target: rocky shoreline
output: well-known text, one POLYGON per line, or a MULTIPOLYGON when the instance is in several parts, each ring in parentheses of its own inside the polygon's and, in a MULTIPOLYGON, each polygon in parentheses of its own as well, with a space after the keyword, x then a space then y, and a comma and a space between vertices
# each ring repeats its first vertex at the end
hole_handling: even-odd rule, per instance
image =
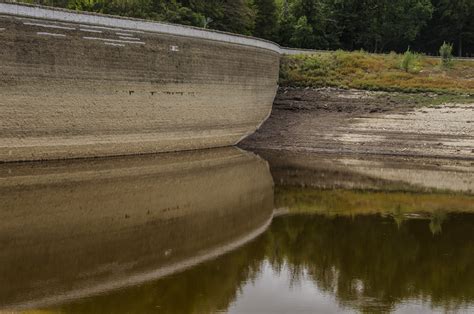
POLYGON ((280 88, 274 103, 274 108, 271 116, 259 130, 240 144, 241 147, 252 150, 265 149, 337 154, 345 154, 402 156, 474 160, 474 99, 458 103, 450 103, 438 104, 438 95, 428 94, 410 94, 324 88, 320 89, 287 87, 280 88))

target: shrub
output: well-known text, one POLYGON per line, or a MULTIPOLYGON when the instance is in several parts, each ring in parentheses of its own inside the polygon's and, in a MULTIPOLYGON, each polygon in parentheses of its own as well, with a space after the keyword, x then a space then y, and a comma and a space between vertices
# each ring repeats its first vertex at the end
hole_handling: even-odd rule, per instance
POLYGON ((413 52, 408 48, 408 49, 404 54, 401 61, 400 65, 401 69, 406 71, 407 73, 410 72, 416 72, 418 71, 419 61, 419 55, 413 52))
POLYGON ((442 66, 447 67, 449 67, 452 63, 453 54, 452 56, 453 45, 445 42, 442 43, 444 44, 440 47, 439 51, 441 58, 441 62, 442 66))

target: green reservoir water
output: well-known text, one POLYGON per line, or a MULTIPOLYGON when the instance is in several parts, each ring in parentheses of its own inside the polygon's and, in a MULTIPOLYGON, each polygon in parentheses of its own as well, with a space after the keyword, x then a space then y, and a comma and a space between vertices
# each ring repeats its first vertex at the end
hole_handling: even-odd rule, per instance
POLYGON ((443 231, 435 235, 431 231, 429 219, 411 219, 398 226, 391 217, 376 215, 349 217, 328 217, 323 215, 299 214, 276 217, 268 230, 254 241, 217 259, 164 279, 100 296, 89 298, 54 308, 53 312, 94 313, 135 313, 152 312, 175 313, 207 313, 220 312, 243 313, 334 313, 359 311, 370 312, 429 313, 433 311, 472 312, 474 299, 474 270, 472 266, 474 214, 453 214, 446 217, 443 223, 443 231))
POLYGON ((260 156, 232 148, 215 150, 154 156, 126 157, 98 160, 0 165, 0 192, 2 220, 0 224, 0 309, 5 312, 46 313, 419 313, 474 313, 474 206, 472 165, 464 162, 386 159, 382 161, 287 153, 259 152, 260 156))
POLYGON ((474 214, 455 214, 447 216, 443 226, 443 231, 435 235, 430 231, 430 219, 417 219, 409 220, 399 227, 392 218, 375 215, 337 218, 320 215, 303 214, 276 217, 267 231, 254 241, 226 255, 165 279, 101 296, 90 298, 55 308, 53 312, 96 313, 135 313, 152 312, 175 313, 208 313, 219 312, 242 313, 334 313, 359 311, 364 312, 429 313, 433 312, 472 312, 474 308, 473 228, 474 214))

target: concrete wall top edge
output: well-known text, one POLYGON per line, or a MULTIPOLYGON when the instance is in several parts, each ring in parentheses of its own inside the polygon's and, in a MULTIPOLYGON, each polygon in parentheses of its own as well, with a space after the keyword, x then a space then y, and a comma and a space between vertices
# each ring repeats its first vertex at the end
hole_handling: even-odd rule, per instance
POLYGON ((270 50, 280 54, 282 53, 281 47, 277 44, 270 41, 247 36, 228 33, 219 31, 209 30, 188 26, 151 21, 118 16, 107 15, 87 12, 80 12, 59 8, 53 8, 36 5, 15 3, 10 1, 0 0, 0 14, 52 20, 60 22, 67 22, 126 29, 140 31, 152 32, 196 38, 230 43, 248 46, 270 50))
POLYGON ((280 47, 280 53, 284 55, 294 55, 307 54, 324 53, 328 53, 332 51, 326 50, 308 49, 296 48, 284 47, 280 47))

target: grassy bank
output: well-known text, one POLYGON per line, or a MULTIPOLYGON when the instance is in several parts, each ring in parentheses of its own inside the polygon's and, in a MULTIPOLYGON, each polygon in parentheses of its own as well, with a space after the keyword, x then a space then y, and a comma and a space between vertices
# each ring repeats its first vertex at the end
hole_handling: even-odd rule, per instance
POLYGON ((432 92, 450 94, 474 94, 474 62, 466 60, 456 60, 448 67, 443 67, 438 59, 417 55, 411 62, 407 70, 402 68, 403 55, 393 53, 386 55, 372 54, 364 52, 349 52, 337 51, 326 53, 319 53, 307 55, 284 56, 281 63, 280 76, 280 82, 281 86, 327 87, 350 88, 369 90, 409 92, 432 92))

